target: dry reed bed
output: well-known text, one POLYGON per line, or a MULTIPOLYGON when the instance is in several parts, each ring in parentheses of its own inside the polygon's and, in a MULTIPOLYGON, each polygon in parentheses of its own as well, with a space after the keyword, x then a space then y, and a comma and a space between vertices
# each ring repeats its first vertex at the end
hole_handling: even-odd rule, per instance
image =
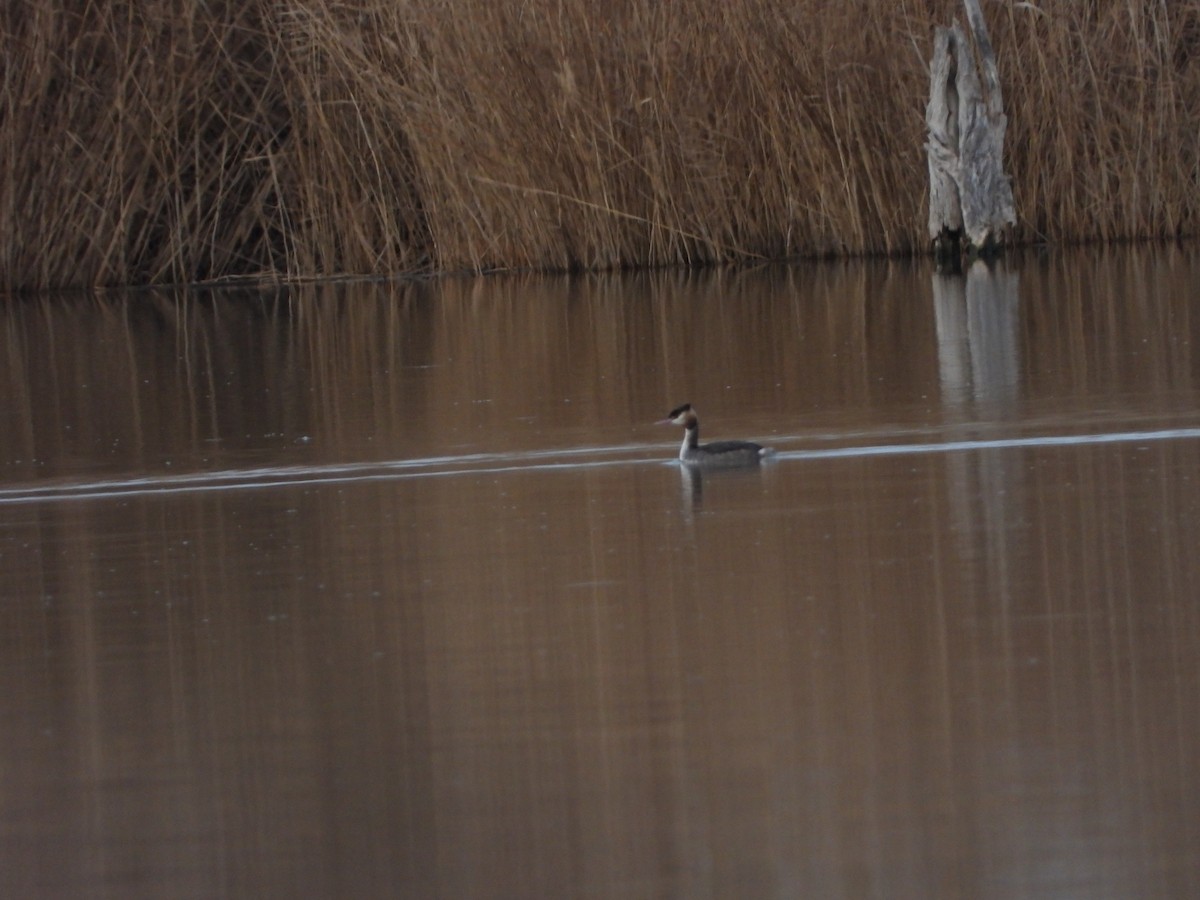
MULTIPOLYGON (((931 31, 959 14, 959 2, 792 0, 622 0, 601 4, 580 0, 247 0, 144 0, 137 4, 18 0, 0 10, 0 288, 7 290, 83 285, 205 280, 248 275, 306 276, 447 269, 603 267, 701 263, 778 256, 911 251, 925 246, 923 120, 931 31)), ((1005 85, 1020 240, 1155 237, 1193 233, 1200 200, 1200 0, 1006 3, 985 3, 1005 85)))

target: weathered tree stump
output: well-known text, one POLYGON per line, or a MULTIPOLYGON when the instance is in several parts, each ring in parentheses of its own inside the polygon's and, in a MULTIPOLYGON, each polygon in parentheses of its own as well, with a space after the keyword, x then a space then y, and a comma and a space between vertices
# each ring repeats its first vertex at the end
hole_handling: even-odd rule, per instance
POLYGON ((1003 168, 1003 142, 1007 124, 995 56, 977 0, 963 0, 975 51, 958 23, 935 31, 930 94, 926 113, 929 138, 926 146, 930 180, 929 235, 939 259, 957 258, 963 251, 986 254, 1000 244, 1004 228, 1016 222, 1010 181, 1003 168), (976 52, 983 72, 982 80, 975 66, 976 52))

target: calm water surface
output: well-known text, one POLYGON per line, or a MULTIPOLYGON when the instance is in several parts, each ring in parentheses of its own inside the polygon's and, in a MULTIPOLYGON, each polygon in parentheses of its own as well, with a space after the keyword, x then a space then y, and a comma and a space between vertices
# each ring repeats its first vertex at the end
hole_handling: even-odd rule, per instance
POLYGON ((193 295, 160 293, 4 303, 0 317, 0 895, 8 897, 1113 897, 1200 897, 1200 254, 1169 250, 1013 258, 997 272, 943 278, 923 264, 864 264, 583 278, 521 277, 193 295), (684 400, 700 409, 706 438, 758 438, 778 451, 762 470, 691 478, 673 459, 681 434, 650 424, 684 400))

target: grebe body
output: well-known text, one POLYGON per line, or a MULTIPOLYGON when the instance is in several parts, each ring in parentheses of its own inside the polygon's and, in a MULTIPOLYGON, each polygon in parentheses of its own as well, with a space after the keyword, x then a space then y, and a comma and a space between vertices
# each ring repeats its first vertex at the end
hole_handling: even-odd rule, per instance
POLYGON ((665 419, 661 420, 656 424, 684 426, 685 432, 679 455, 680 461, 686 465, 705 468, 733 468, 757 465, 770 450, 757 443, 746 441, 723 441, 699 444, 699 423, 697 415, 689 403, 672 410, 665 419))

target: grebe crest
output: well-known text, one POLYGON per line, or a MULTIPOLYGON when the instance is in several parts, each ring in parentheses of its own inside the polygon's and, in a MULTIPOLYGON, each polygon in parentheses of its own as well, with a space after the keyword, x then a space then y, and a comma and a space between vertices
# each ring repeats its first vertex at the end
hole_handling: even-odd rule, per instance
POLYGON ((679 455, 680 461, 685 464, 704 468, 730 468, 755 466, 771 451, 759 444, 747 441, 723 441, 699 444, 699 418, 689 402, 670 411, 665 419, 661 420, 656 424, 670 424, 684 427, 685 432, 679 455))

